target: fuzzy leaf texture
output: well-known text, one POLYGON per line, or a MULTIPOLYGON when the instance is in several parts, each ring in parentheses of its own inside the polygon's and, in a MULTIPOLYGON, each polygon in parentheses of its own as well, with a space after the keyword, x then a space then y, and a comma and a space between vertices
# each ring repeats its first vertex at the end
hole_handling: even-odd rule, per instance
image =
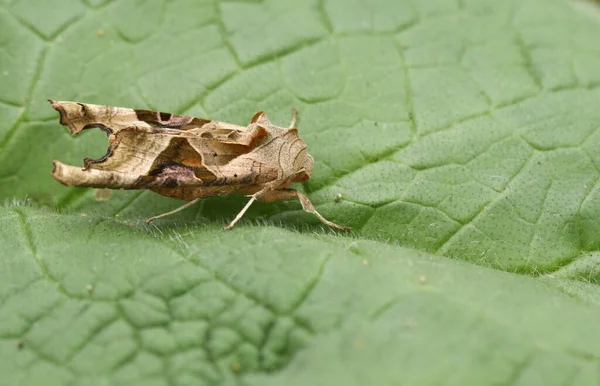
POLYGON ((556 0, 200 0, 0 0, 0 223, 0 385, 487 385, 595 385, 599 384, 600 259, 600 9, 595 2, 556 0), (246 125, 256 111, 265 110, 275 124, 287 125, 293 106, 300 110, 299 130, 316 162, 313 177, 301 188, 326 218, 354 228, 350 234, 330 231, 295 201, 255 204, 234 230, 224 233, 219 228, 234 217, 248 199, 238 196, 210 198, 181 213, 146 227, 143 220, 182 204, 146 191, 117 191, 106 201, 92 189, 68 188, 51 179, 52 159, 81 166, 83 157, 99 158, 106 150, 106 135, 95 129, 73 139, 47 103, 46 98, 166 111, 246 125))

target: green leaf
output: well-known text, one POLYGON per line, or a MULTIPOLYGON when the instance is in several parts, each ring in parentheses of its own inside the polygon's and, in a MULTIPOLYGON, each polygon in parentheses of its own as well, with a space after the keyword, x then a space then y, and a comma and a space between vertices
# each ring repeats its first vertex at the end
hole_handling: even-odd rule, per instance
POLYGON ((0 208, 0 385, 120 384, 127 385, 360 385, 379 384, 532 385, 597 384, 599 291, 600 207, 600 49, 600 9, 593 2, 553 0, 422 0, 325 0, 201 1, 70 0, 58 2, 2 0, 0 8, 0 208), (98 157, 106 151, 106 136, 97 130, 72 138, 47 103, 46 98, 168 111, 245 125, 256 111, 265 110, 276 124, 289 123, 292 106, 300 110, 299 130, 316 162, 312 179, 298 189, 305 191, 325 218, 354 228, 349 234, 329 231, 295 201, 254 204, 243 221, 229 233, 219 229, 243 207, 246 198, 237 195, 207 199, 187 210, 147 227, 142 220, 182 204, 148 192, 116 191, 108 201, 97 200, 92 189, 66 188, 51 178, 52 159, 79 166, 83 157, 98 157))

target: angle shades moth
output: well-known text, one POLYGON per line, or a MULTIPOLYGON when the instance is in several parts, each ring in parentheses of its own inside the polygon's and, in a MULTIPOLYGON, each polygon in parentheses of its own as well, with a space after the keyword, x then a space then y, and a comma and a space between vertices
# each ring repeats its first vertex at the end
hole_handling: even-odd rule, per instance
POLYGON ((154 111, 62 101, 50 101, 52 107, 60 113, 60 124, 68 127, 73 136, 84 130, 98 128, 108 135, 109 146, 105 155, 98 159, 85 158, 83 167, 67 165, 55 160, 52 177, 67 186, 88 187, 110 189, 147 189, 164 196, 183 200, 187 203, 169 212, 149 218, 147 222, 176 213, 194 204, 204 197, 241 193, 251 198, 245 206, 224 230, 233 228, 255 200, 269 202, 298 197, 304 211, 314 214, 326 225, 344 230, 351 229, 326 220, 315 208, 307 196, 289 186, 306 181, 311 177, 314 160, 307 152, 306 143, 301 139, 295 126, 297 114, 295 109, 291 124, 286 128, 274 125, 263 111, 256 113, 247 127, 228 123, 154 111))

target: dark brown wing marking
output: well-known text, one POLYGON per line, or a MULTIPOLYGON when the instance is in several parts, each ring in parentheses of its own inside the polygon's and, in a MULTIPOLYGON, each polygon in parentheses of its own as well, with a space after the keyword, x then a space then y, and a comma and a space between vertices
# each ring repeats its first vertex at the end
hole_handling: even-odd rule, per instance
POLYGON ((188 130, 196 128, 199 128, 212 121, 199 118, 162 112, 147 110, 134 110, 139 121, 143 121, 155 127, 166 128, 172 128, 182 130, 188 130))
POLYGON ((152 165, 148 174, 151 176, 159 176, 165 174, 170 174, 184 172, 182 167, 192 172, 195 177, 203 181, 204 183, 209 184, 218 178, 204 165, 203 156, 190 145, 188 138, 178 137, 174 137, 169 141, 169 145, 157 156, 152 165))

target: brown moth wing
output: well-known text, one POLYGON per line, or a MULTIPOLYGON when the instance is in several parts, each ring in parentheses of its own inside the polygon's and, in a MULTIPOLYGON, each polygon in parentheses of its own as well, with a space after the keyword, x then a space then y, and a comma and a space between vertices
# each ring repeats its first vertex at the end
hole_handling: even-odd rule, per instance
POLYGON ((277 171, 267 165, 249 160, 229 166, 231 161, 249 153, 270 135, 263 126, 254 123, 247 127, 183 116, 143 110, 69 102, 50 102, 61 115, 60 122, 68 127, 74 135, 88 128, 97 127, 106 132, 109 138, 109 147, 106 155, 97 160, 85 158, 83 169, 55 162, 53 177, 66 185, 88 187, 103 187, 117 189, 150 189, 167 196, 186 199, 227 193, 223 187, 227 185, 250 185, 254 182, 264 183, 277 176, 277 171), (213 189, 193 189, 214 185, 213 189), (257 173, 262 174, 259 179, 254 178, 257 173))
MULTIPOLYGON (((150 172, 148 160, 154 160, 169 147, 180 147, 186 140, 177 138, 171 143, 174 137, 185 136, 212 139, 218 142, 227 141, 232 144, 250 145, 254 133, 249 133, 246 127, 185 116, 146 110, 137 110, 126 108, 69 102, 59 102, 51 101, 52 106, 60 113, 60 123, 67 126, 73 135, 90 128, 99 128, 105 132, 109 138, 109 148, 106 155, 97 160, 93 160, 88 158, 84 160, 84 168, 90 168, 92 164, 97 164, 94 168, 101 170, 110 170, 144 175, 150 172), (119 150, 119 155, 113 154, 118 146, 119 150)), ((238 148, 234 150, 240 154, 249 151, 249 148, 238 148)), ((182 156, 190 155, 190 152, 182 149, 182 156)), ((191 164, 200 164, 201 160, 190 160, 191 164)), ((208 147, 207 151, 213 150, 208 147)))

